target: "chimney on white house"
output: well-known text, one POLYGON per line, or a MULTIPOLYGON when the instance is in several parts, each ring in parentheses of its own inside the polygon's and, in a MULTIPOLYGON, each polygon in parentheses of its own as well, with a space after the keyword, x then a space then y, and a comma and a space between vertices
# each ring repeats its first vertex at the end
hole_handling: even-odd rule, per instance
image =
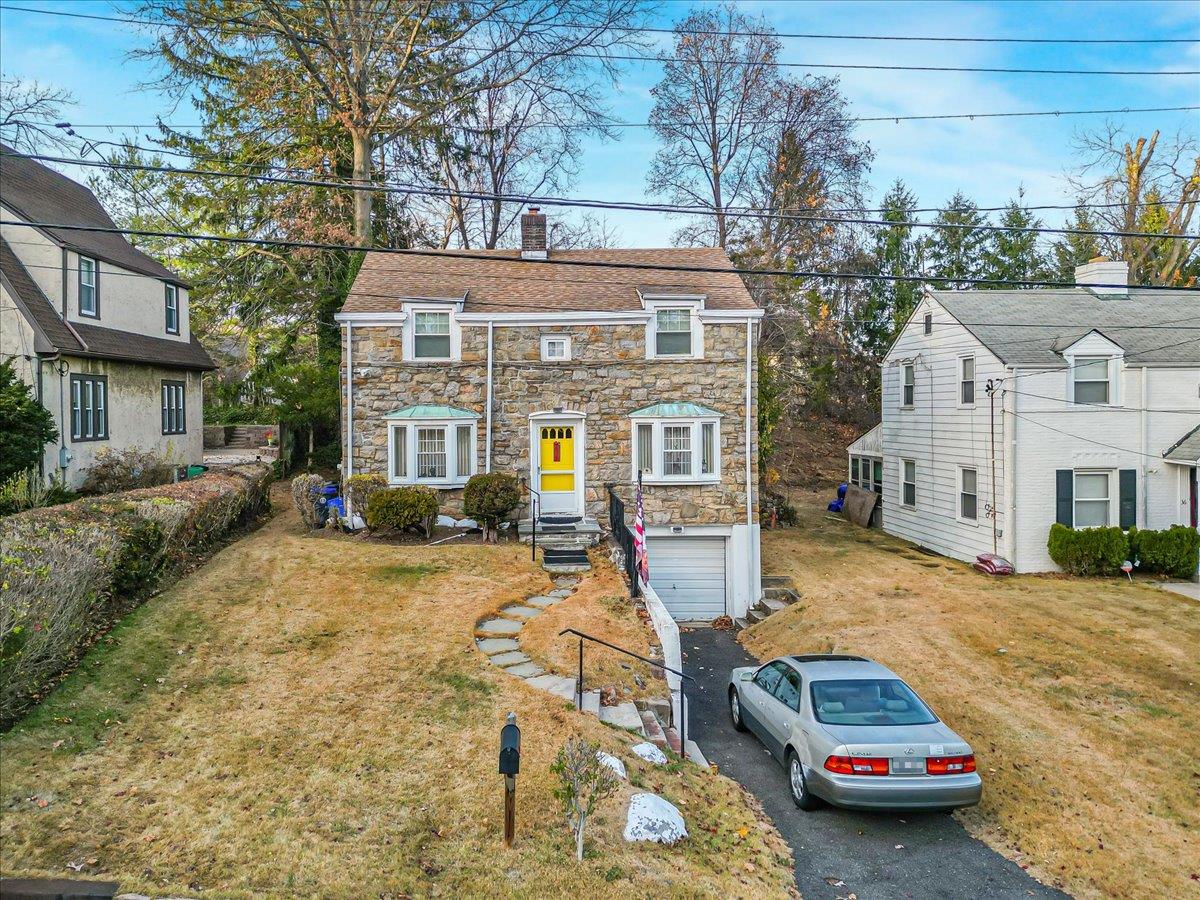
POLYGON ((1123 261, 1113 261, 1098 255, 1087 263, 1075 267, 1075 281, 1078 286, 1087 287, 1100 296, 1120 297, 1128 295, 1128 263, 1123 261))
POLYGON ((531 206, 521 217, 521 238, 522 242, 521 255, 522 259, 547 259, 547 219, 545 214, 540 213, 539 208, 531 206))

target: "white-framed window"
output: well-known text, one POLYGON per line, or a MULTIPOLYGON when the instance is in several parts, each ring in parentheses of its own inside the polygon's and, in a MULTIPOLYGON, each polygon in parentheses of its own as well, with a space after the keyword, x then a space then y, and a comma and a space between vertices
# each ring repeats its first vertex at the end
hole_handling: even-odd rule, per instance
POLYGON ((860 476, 859 457, 851 457, 850 474, 850 483, 856 485, 860 486, 860 476))
POLYGON ((976 377, 975 370, 975 356, 964 356, 959 358, 959 404, 965 406, 972 406, 975 402, 976 377))
POLYGON ((915 507, 917 500, 917 486, 916 481, 917 477, 915 460, 907 459, 900 459, 901 503, 907 507, 915 507))
POLYGON ((99 318, 98 264, 95 259, 79 256, 78 305, 79 315, 99 318))
POLYGON ((904 365, 902 371, 902 406, 907 407, 913 407, 915 399, 915 364, 910 363, 904 365))
POLYGON ((660 309, 655 311, 655 337, 654 355, 659 357, 668 356, 680 356, 689 357, 693 355, 692 334, 692 313, 690 309, 660 309))
POLYGON ((978 474, 977 469, 970 467, 958 467, 958 490, 957 513, 959 519, 966 522, 975 523, 978 519, 978 474))
POLYGON ((451 329, 451 315, 450 311, 434 310, 416 310, 412 313, 413 319, 413 350, 412 354, 414 359, 449 360, 452 354, 451 329))
POLYGON ((640 471, 644 483, 702 483, 719 481, 720 468, 720 427, 718 418, 655 418, 651 419, 634 419, 633 426, 632 478, 635 482, 640 471))
POLYGON ((571 357, 571 339, 569 335, 542 335, 541 340, 541 360, 554 362, 561 361, 570 361, 571 357))
POLYGON ((1111 403, 1110 362, 1109 357, 1075 357, 1070 360, 1073 388, 1073 401, 1078 404, 1088 404, 1105 405, 1111 403))
POLYGON ((178 335, 180 331, 180 324, 177 286, 166 282, 164 286, 165 308, 165 328, 167 333, 178 335))
POLYGON ((851 473, 850 482, 868 491, 873 490, 877 492, 881 491, 882 462, 868 457, 858 456, 851 456, 851 473))
POLYGON ((1110 509, 1111 473, 1107 471, 1074 471, 1073 503, 1073 524, 1075 528, 1104 527, 1109 526, 1111 519, 1110 509))
POLYGON ((431 421, 406 420, 388 422, 388 481, 393 484, 424 484, 436 487, 462 486, 475 472, 476 458, 476 425, 474 421, 465 422, 449 420, 431 421))
POLYGON ((932 333, 933 317, 931 312, 926 312, 924 315, 923 324, 924 334, 929 335, 932 333))

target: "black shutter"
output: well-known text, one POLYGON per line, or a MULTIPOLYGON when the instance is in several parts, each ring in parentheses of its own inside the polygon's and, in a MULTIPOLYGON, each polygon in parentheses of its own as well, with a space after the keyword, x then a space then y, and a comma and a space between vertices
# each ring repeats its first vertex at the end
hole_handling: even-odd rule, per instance
POLYGON ((1056 522, 1073 528, 1073 470, 1056 470, 1056 522))
POLYGON ((1130 469, 1120 469, 1119 474, 1119 524, 1121 529, 1128 529, 1136 526, 1137 492, 1136 470, 1130 469))

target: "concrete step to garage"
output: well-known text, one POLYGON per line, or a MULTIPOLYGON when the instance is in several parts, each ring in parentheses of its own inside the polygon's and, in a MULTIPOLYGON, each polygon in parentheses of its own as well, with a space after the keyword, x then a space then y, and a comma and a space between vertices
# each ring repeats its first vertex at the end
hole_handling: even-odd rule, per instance
POLYGON ((763 595, 754 606, 749 609, 744 617, 735 620, 735 625, 740 630, 763 621, 772 615, 785 609, 799 600, 802 594, 796 589, 792 576, 764 575, 762 579, 763 595))

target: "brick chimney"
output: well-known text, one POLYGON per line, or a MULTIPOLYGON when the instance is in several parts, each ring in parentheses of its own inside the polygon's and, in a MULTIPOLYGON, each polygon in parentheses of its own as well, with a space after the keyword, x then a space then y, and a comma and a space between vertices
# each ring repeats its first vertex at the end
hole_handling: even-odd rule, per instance
POLYGON ((1103 256, 1097 256, 1087 263, 1075 267, 1075 281, 1078 286, 1089 288, 1100 297, 1128 297, 1128 263, 1123 261, 1113 261, 1103 256), (1118 285, 1115 287, 1106 287, 1100 285, 1118 285))
POLYGON ((521 253, 522 259, 547 259, 547 222, 545 214, 541 214, 538 207, 530 207, 527 213, 521 215, 521 236, 522 242, 521 253))

